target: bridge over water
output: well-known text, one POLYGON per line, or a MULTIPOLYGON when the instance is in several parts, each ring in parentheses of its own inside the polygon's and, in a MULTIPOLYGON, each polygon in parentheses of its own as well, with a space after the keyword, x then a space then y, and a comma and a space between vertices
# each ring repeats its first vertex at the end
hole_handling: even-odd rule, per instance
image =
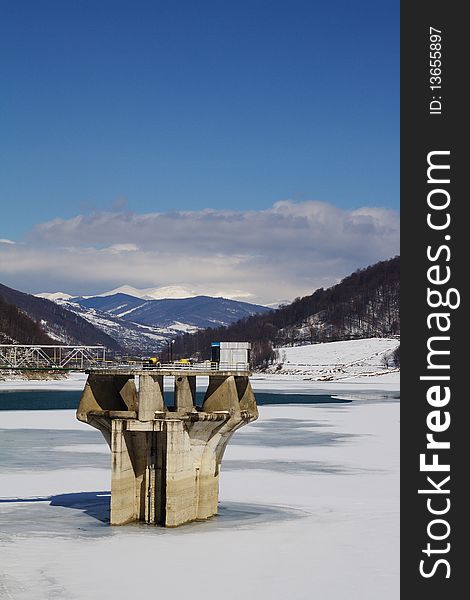
POLYGON ((85 370, 94 367, 103 367, 106 363, 106 348, 101 346, 57 345, 26 345, 14 344, 10 345, 2 344, 0 348, 0 369, 29 370, 85 370))

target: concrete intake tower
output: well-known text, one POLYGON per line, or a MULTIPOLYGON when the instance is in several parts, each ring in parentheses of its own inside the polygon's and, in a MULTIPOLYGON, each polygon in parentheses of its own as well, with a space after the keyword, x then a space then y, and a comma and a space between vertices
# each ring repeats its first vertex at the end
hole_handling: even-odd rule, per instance
POLYGON ((169 527, 177 526, 196 520, 204 520, 218 513, 219 471, 225 448, 236 429, 258 418, 256 402, 249 380, 249 370, 213 370, 191 367, 186 369, 169 366, 148 370, 99 369, 90 371, 77 411, 77 418, 100 430, 109 445, 112 455, 111 502, 110 523, 116 525, 137 521, 169 527), (196 377, 209 378, 202 406, 196 406, 196 377), (174 377, 174 406, 169 407, 165 404, 164 379, 174 377))

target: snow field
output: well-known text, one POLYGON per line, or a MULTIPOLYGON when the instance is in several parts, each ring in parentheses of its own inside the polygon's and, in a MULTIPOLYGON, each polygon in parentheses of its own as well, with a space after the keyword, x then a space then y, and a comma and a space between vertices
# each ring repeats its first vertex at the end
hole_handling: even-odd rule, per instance
POLYGON ((307 375, 318 380, 337 380, 361 376, 375 376, 389 373, 390 369, 384 365, 383 359, 399 346, 399 340, 391 338, 368 338, 370 339, 351 340, 299 346, 277 348, 278 357, 275 364, 268 371, 272 373, 281 374, 307 375))
MULTIPOLYGON (((66 468, 67 458, 74 447, 57 446, 52 450, 63 457, 64 469, 42 469, 39 455, 37 471, 6 472, 0 468, 0 496, 11 501, 0 501, 0 597, 30 600, 41 598, 87 599, 142 597, 164 594, 178 599, 189 595, 196 600, 254 598, 261 600, 308 600, 314 597, 332 600, 395 600, 399 597, 398 586, 398 439, 399 403, 370 401, 345 404, 260 406, 260 420, 238 431, 228 447, 221 467, 220 516, 205 523, 197 523, 174 530, 136 526, 112 528, 93 516, 88 493, 101 510, 106 508, 109 470, 90 467, 79 469, 66 468)), ((48 422, 37 411, 0 414, 0 427, 40 429, 49 422, 50 431, 89 430, 74 419, 74 411, 47 411, 48 422)), ((85 438, 82 450, 93 452, 85 438)))

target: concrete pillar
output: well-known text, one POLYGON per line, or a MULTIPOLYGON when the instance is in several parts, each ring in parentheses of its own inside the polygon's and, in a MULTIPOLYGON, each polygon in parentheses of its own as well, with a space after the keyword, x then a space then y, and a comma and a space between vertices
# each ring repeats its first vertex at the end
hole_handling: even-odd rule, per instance
POLYGON ((191 454, 191 444, 189 435, 181 420, 167 420, 165 424, 167 435, 166 476, 166 511, 165 526, 173 527, 185 522, 189 522, 197 519, 196 474, 191 454))
POLYGON ((240 410, 238 399, 238 395, 234 376, 214 376, 210 378, 209 383, 204 399, 202 408, 204 412, 221 411, 225 410, 239 412, 240 410))
POLYGON ((166 505, 166 431, 156 431, 147 434, 147 458, 145 468, 145 476, 144 485, 141 492, 141 507, 143 507, 143 514, 141 519, 150 524, 165 525, 166 505))
POLYGON ((207 452, 206 448, 201 458, 201 465, 198 471, 199 480, 198 481, 198 495, 197 520, 204 520, 218 513, 219 477, 219 472, 215 454, 212 450, 207 452))
POLYGON ((144 375, 140 375, 139 380, 138 407, 138 419, 142 421, 152 421, 155 417, 155 411, 164 412, 166 409, 164 402, 163 387, 163 375, 156 375, 146 374, 144 375))
POLYGON ((174 400, 176 411, 183 411, 185 412, 195 410, 196 396, 196 376, 175 375, 174 400))
POLYGON ((254 420, 258 418, 259 414, 257 408, 256 399, 248 376, 235 376, 235 380, 239 402, 240 410, 245 411, 250 414, 250 420, 254 420))
POLYGON ((111 524, 119 525, 131 522, 136 519, 137 513, 135 504, 136 488, 136 480, 131 458, 130 438, 124 431, 125 424, 123 420, 112 420, 111 442, 112 462, 111 493, 110 520, 111 524))
POLYGON ((88 377, 80 402, 77 413, 77 418, 86 422, 88 413, 92 411, 136 411, 138 402, 134 379, 134 375, 115 375, 111 376, 92 373, 88 377))

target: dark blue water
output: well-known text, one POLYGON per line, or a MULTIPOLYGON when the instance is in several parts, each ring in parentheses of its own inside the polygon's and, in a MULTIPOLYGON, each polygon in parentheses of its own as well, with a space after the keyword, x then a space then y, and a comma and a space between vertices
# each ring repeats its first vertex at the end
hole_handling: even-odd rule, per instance
MULTIPOLYGON (((0 391, 0 410, 41 410, 64 409, 76 409, 80 399, 81 391, 57 391, 15 390, 13 391, 0 391)), ((346 403, 351 401, 337 398, 328 394, 300 394, 290 393, 281 394, 257 392, 256 397, 257 405, 288 404, 309 404, 332 403, 346 403)), ((168 407, 173 406, 173 392, 165 392, 165 401, 168 407)), ((196 402, 198 406, 202 406, 204 392, 198 392, 196 402)))

